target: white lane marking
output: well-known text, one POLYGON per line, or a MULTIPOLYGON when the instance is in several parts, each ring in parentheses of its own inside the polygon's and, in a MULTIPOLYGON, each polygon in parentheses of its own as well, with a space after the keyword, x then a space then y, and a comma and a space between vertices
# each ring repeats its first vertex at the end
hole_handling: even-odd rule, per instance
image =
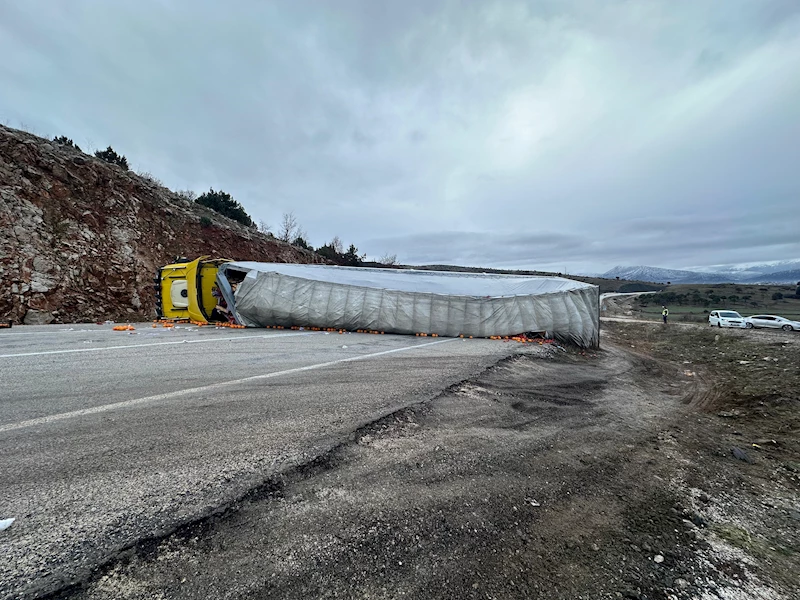
POLYGON ((0 337, 32 335, 53 335, 61 333, 96 333, 100 332, 115 333, 112 329, 101 329, 61 329, 50 331, 24 332, 14 332, 10 333, 6 332, 0 332, 0 337))
POLYGON ((216 390, 229 386, 324 368, 338 364, 363 360, 380 356, 453 341, 460 338, 449 338, 426 343, 398 348, 310 365, 223 382, 134 399, 83 409, 41 417, 0 426, 0 433, 17 430, 37 425, 46 424, 71 418, 101 413, 121 408, 125 408, 159 400, 164 400, 201 392, 216 390))
POLYGON ((316 332, 306 332, 302 333, 292 333, 260 335, 248 335, 233 337, 192 340, 178 340, 163 342, 159 342, 102 347, 85 348, 61 350, 31 352, 11 354, 1 354, 0 358, 6 358, 60 354, 103 351, 156 346, 187 344, 192 344, 251 339, 280 338, 285 337, 308 335, 320 335, 316 332))

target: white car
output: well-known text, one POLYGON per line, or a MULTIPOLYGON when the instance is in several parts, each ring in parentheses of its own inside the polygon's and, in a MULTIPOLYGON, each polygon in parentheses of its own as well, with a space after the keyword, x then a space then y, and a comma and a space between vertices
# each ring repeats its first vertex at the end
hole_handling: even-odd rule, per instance
POLYGON ((744 319, 746 328, 771 328, 782 329, 785 331, 800 331, 800 322, 787 319, 779 316, 769 315, 754 315, 744 319))
POLYGON ((723 310, 713 310, 709 315, 709 326, 742 328, 746 327, 744 318, 737 311, 723 310))

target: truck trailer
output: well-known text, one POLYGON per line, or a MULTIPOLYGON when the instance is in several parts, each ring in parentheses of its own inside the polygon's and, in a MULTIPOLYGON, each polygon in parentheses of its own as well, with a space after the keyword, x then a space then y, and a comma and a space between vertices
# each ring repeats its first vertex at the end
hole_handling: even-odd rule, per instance
POLYGON ((599 287, 560 277, 510 275, 405 269, 395 269, 306 264, 242 262, 207 257, 177 262, 160 268, 156 281, 159 298, 159 318, 184 319, 200 323, 223 322, 250 327, 304 328, 464 337, 507 337, 533 333, 573 342, 582 347, 597 347, 599 343, 599 287))

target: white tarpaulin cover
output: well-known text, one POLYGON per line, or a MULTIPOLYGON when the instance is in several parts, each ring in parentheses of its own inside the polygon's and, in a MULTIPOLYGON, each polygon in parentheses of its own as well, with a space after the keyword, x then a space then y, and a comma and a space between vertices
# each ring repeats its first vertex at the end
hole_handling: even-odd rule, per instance
POLYGON ((586 347, 599 345, 599 288, 595 286, 559 277, 539 277, 414 270, 248 262, 232 262, 220 266, 220 273, 224 278, 230 270, 247 272, 235 295, 235 310, 241 322, 247 326, 294 325, 353 330, 362 329, 404 334, 435 333, 441 336, 505 336, 528 332, 542 332, 586 347))

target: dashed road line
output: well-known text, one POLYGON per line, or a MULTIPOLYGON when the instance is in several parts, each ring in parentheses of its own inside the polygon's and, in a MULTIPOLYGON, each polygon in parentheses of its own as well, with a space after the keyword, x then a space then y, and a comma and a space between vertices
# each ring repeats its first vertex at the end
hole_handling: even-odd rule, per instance
MULTIPOLYGON (((240 379, 227 381, 150 396, 107 404, 99 406, 46 416, 0 426, 0 433, 18 430, 38 425, 42 425, 73 418, 101 413, 157 401, 170 399, 197 393, 205 392, 239 384, 262 380, 314 370, 349 362, 353 362, 453 341, 460 338, 449 338, 440 340, 345 358, 269 373, 252 376, 240 379)), ((299 334, 286 334, 282 337, 299 334)))

